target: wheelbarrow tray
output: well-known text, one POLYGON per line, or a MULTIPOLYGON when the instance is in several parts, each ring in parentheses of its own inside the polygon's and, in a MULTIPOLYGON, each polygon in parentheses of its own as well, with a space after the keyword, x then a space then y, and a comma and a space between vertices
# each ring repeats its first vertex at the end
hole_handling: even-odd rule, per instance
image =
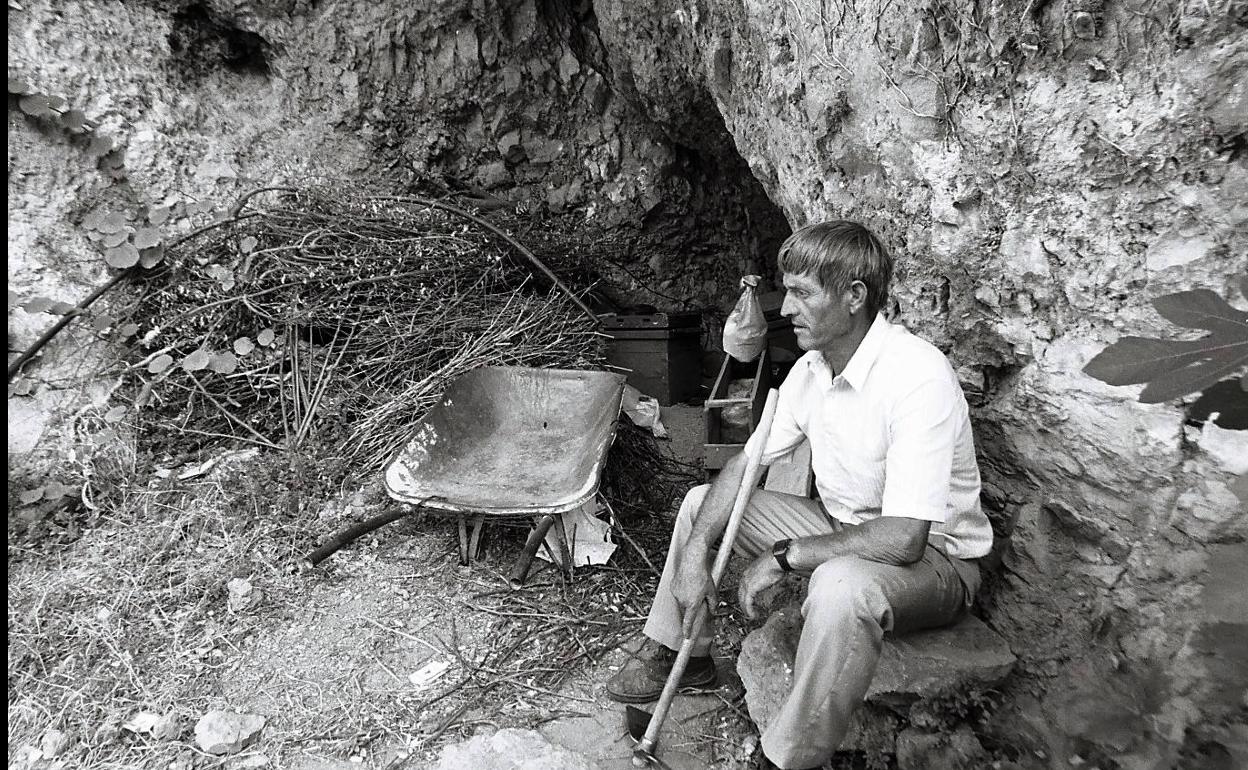
POLYGON ((521 516, 571 511, 595 496, 607 451, 613 439, 625 380, 623 375, 605 372, 509 367, 485 367, 465 373, 450 384, 440 400, 418 424, 414 437, 385 472, 385 484, 390 497, 429 508, 490 516, 521 516))

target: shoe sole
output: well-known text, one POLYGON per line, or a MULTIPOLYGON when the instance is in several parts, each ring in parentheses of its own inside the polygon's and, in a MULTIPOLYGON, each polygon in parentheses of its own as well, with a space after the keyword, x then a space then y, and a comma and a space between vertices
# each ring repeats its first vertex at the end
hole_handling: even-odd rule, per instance
MULTIPOLYGON (((610 699, 617 702, 628 704, 648 703, 658 700, 662 692, 662 687, 652 692, 636 694, 632 693, 621 693, 613 692, 608 686, 607 694, 610 699)), ((718 688, 717 676, 713 674, 706 682, 701 681, 686 683, 682 683, 678 690, 678 694, 703 694, 712 692, 718 688)))

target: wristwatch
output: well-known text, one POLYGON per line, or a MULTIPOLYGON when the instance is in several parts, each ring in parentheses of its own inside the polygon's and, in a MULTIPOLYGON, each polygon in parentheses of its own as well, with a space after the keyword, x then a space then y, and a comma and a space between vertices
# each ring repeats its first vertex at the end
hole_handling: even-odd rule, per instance
POLYGON ((775 542, 772 548, 772 554, 778 564, 784 572, 792 572, 793 568, 788 561, 787 555, 792 542, 792 538, 788 538, 775 542))

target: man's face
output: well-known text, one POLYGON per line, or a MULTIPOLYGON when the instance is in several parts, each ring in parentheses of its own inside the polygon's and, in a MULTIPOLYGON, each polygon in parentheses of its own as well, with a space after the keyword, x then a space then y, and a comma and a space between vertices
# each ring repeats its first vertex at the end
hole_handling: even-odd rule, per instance
POLYGON ((814 273, 795 274, 783 273, 782 284, 786 291, 781 310, 782 315, 791 319, 798 344, 804 350, 826 350, 837 340, 846 335, 852 330, 852 317, 850 311, 850 290, 836 292, 824 289, 814 273))

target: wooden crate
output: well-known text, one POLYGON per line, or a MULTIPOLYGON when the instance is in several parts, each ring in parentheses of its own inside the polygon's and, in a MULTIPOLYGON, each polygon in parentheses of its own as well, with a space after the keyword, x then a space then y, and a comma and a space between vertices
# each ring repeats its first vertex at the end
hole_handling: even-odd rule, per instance
POLYGON ((772 367, 769 352, 765 350, 754 362, 742 363, 725 354, 710 396, 704 404, 704 425, 705 429, 704 462, 706 468, 716 470, 724 467, 729 460, 744 448, 746 437, 755 430, 761 417, 767 394, 771 386, 772 367), (748 409, 748 433, 744 436, 730 436, 724 417, 724 409, 748 409), (733 380, 751 380, 748 393, 735 397, 728 394, 733 380))

